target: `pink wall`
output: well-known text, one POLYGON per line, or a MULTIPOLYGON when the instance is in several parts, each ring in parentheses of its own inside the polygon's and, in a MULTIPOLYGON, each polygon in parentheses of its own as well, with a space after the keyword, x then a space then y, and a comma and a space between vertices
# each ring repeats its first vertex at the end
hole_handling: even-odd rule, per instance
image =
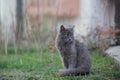
POLYGON ((36 15, 41 14, 56 15, 56 13, 57 11, 57 15, 60 16, 77 16, 79 13, 79 0, 27 0, 27 10, 28 14, 33 15, 33 16, 36 15))

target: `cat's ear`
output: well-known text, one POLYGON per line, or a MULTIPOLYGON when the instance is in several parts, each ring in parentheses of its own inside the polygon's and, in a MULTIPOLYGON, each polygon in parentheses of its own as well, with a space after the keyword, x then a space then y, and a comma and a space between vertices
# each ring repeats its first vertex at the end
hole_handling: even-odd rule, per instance
POLYGON ((65 29, 64 25, 61 25, 60 28, 60 32, 64 31, 65 29))
POLYGON ((72 31, 74 31, 75 26, 74 24, 71 28, 72 31))
POLYGON ((73 25, 72 27, 74 30, 75 26, 75 25, 73 25))

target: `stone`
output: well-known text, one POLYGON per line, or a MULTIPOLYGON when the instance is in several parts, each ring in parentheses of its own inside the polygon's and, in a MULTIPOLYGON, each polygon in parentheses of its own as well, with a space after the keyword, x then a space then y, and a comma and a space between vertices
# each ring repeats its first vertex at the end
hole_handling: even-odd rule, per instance
POLYGON ((111 47, 104 52, 115 60, 115 62, 119 67, 120 69, 120 46, 113 46, 115 47, 111 47))

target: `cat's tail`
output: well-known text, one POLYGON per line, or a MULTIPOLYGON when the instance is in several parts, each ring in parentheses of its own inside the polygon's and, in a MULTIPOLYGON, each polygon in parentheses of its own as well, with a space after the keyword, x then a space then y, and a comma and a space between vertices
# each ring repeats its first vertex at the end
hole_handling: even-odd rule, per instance
POLYGON ((75 68, 71 69, 66 69, 59 71, 59 75, 62 76, 72 76, 85 75, 89 74, 89 70, 80 68, 75 68))

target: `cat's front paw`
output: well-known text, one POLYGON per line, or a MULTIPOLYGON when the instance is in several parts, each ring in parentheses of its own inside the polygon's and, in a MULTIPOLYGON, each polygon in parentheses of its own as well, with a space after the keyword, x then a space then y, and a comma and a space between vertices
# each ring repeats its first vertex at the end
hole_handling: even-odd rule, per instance
POLYGON ((65 69, 61 69, 60 68, 59 73, 61 73, 65 72, 65 69))
POLYGON ((64 73, 65 70, 64 69, 60 69, 59 71, 59 75, 60 74, 64 73))
POLYGON ((60 72, 58 74, 62 77, 67 75, 65 75, 66 73, 66 69, 62 69, 58 71, 60 72))

